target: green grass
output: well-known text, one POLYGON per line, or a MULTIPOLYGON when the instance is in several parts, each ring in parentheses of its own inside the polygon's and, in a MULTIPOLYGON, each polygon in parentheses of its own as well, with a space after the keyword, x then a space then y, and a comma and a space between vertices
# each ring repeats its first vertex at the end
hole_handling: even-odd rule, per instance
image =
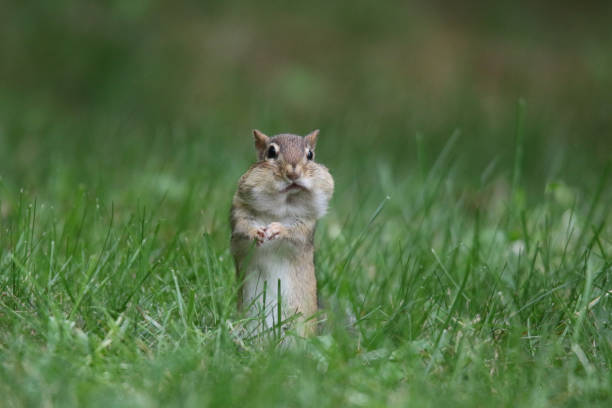
POLYGON ((278 2, 101 2, 64 1, 60 4, 3 2, 0 20, 0 407, 41 406, 294 406, 467 406, 612 406, 612 118, 609 111, 612 82, 610 7, 596 2, 587 7, 481 2, 475 10, 428 2, 313 1, 282 5, 278 2), (323 320, 319 335, 284 349, 243 339, 244 318, 236 312, 237 283, 229 250, 229 209, 238 179, 254 159, 251 128, 271 133, 321 131, 316 158, 326 164, 337 182, 329 214, 320 222, 316 237, 316 265, 323 320))
POLYGON ((228 210, 237 179, 252 155, 248 131, 238 147, 219 141, 210 150, 211 140, 196 132, 186 136, 166 135, 175 147, 167 158, 153 142, 154 157, 139 164, 123 164, 122 173, 111 169, 134 154, 141 160, 147 155, 130 151, 130 141, 119 142, 118 157, 88 155, 97 167, 110 160, 108 173, 94 176, 77 156, 53 167, 37 190, 21 190, 11 178, 1 181, 2 224, 0 270, 0 389, 4 406, 201 406, 205 405, 362 406, 518 406, 608 406, 612 399, 612 317, 609 173, 603 171, 596 186, 588 191, 552 182, 531 200, 522 186, 520 145, 513 170, 485 168, 477 188, 460 176, 469 156, 458 149, 462 135, 456 132, 430 161, 423 157, 429 146, 420 146, 421 171, 401 171, 376 158, 363 169, 351 149, 342 161, 324 146, 335 136, 322 134, 319 159, 329 164, 338 184, 330 213, 320 224, 316 238, 319 291, 326 317, 320 335, 286 350, 244 340, 239 333, 245 321, 235 310, 237 284, 228 247, 228 210))

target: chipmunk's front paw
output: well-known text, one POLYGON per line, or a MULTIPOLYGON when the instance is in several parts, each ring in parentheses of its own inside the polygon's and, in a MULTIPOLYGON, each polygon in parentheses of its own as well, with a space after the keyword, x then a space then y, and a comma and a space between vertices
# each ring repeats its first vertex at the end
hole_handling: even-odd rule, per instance
POLYGON ((284 225, 278 222, 275 222, 271 223, 267 226, 265 231, 267 240, 272 240, 282 238, 286 236, 287 234, 287 230, 284 225))
POLYGON ((260 246, 266 241, 267 237, 266 228, 262 227, 255 230, 253 235, 257 246, 260 246))

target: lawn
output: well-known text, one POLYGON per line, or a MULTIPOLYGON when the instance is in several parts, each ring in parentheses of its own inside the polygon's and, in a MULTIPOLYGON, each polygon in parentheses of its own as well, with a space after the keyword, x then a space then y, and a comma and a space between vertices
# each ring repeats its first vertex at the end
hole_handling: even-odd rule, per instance
POLYGON ((509 9, 486 7, 476 14, 419 4, 378 9, 364 2, 321 2, 279 9, 275 3, 169 7, 155 1, 87 7, 73 0, 61 7, 8 5, 0 15, 0 50, 4 63, 0 70, 0 406, 194 406, 602 406, 612 405, 612 120, 609 114, 612 68, 605 6, 574 16, 571 11, 518 7, 509 9), (247 320, 236 311, 237 283, 229 250, 229 209, 238 179, 255 158, 251 128, 271 134, 321 129, 316 158, 329 167, 337 185, 328 215, 319 222, 315 239, 318 288, 322 309, 319 335, 285 347, 245 339, 241 331, 247 320), (572 30, 554 24, 571 20, 572 30))

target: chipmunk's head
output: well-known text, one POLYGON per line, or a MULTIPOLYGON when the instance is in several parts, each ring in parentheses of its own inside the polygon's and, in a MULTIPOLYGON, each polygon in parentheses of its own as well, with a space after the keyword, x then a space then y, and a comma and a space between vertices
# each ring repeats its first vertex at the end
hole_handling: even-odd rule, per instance
POLYGON ((333 192, 333 180, 326 167, 315 162, 315 150, 319 131, 315 130, 304 137, 291 134, 281 134, 269 137, 257 130, 253 130, 254 140, 259 161, 254 166, 245 183, 245 196, 250 197, 251 204, 261 208, 278 208, 280 202, 287 213, 295 213, 304 212, 313 214, 317 217, 322 216, 327 207, 327 203, 333 192))
POLYGON ((259 161, 272 171, 278 192, 290 194, 312 189, 312 180, 318 167, 314 161, 316 144, 319 130, 315 130, 304 137, 291 134, 280 134, 270 138, 258 130, 254 130, 255 146, 259 161))

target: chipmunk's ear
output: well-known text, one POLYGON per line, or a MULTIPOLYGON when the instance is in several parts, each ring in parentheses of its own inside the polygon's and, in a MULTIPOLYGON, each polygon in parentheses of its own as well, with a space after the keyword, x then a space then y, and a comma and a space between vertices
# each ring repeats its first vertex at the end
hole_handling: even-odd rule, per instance
POLYGON ((317 139, 319 134, 319 129, 316 129, 305 136, 305 140, 306 144, 310 146, 313 150, 316 148, 317 139))
POLYGON ((254 129, 253 132, 254 138, 254 142, 258 157, 261 159, 264 155, 267 146, 269 142, 269 137, 258 130, 254 129))

